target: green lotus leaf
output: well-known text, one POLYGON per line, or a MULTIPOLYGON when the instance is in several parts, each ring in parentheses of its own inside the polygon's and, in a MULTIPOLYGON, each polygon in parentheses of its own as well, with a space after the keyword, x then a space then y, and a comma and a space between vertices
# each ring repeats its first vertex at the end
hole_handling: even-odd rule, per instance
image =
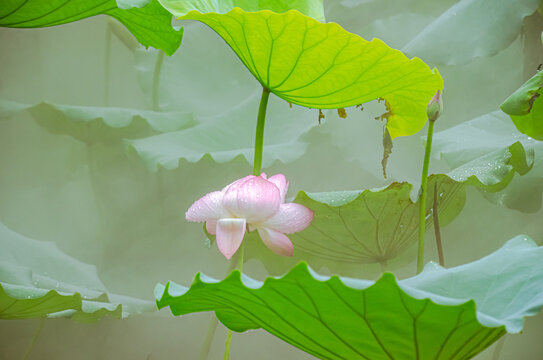
MULTIPOLYGON (((296 249, 314 256, 337 261, 363 263, 386 263, 402 254, 415 243, 418 237, 418 221, 419 201, 413 202, 413 186, 407 183, 393 183, 384 189, 343 192, 321 193, 311 193, 299 192, 294 201, 311 209, 316 213, 312 223, 306 230, 291 235, 296 249)), ((494 153, 458 168, 447 174, 434 174, 429 177, 428 185, 429 191, 426 207, 427 219, 427 228, 431 228, 433 223, 431 215, 434 201, 434 186, 440 224, 444 226, 452 222, 464 207, 466 197, 465 187, 469 185, 478 187, 490 192, 502 190, 512 179, 516 172, 523 174, 530 170, 534 154, 527 154, 519 142, 509 148, 494 153)))
POLYGON ((267 10, 251 12, 236 8, 224 14, 209 12, 213 7, 184 6, 178 4, 199 3, 175 0, 162 0, 161 3, 179 19, 197 20, 207 25, 221 36, 260 83, 276 95, 290 103, 312 108, 328 109, 349 107, 382 98, 386 100, 387 111, 384 115, 388 120, 388 128, 392 137, 414 134, 422 128, 426 121, 426 105, 435 92, 443 87, 441 76, 432 70, 419 59, 409 59, 399 51, 390 48, 377 38, 369 42, 354 34, 348 32, 335 23, 321 23, 294 10, 279 14, 267 10))
POLYGON ((499 110, 479 117, 435 134, 433 143, 434 153, 446 161, 450 167, 460 169, 468 169, 473 166, 473 172, 484 172, 487 180, 498 185, 495 193, 484 192, 485 196, 496 203, 526 212, 536 212, 541 206, 541 194, 543 190, 543 166, 542 161, 543 143, 535 140, 518 132, 508 116, 499 110), (527 172, 528 168, 522 169, 523 156, 518 144, 522 145, 525 150, 527 165, 533 165, 533 169, 525 175, 514 178, 511 169, 517 167, 521 175, 527 172), (504 157, 509 157, 511 162, 500 165, 491 161, 485 161, 494 154, 499 159, 500 154, 504 157), (512 182, 506 189, 500 189, 500 177, 512 182), (476 167, 476 163, 481 164, 483 168, 476 167))
POLYGON ((463 0, 456 3, 429 25, 406 45, 402 50, 411 56, 418 56, 432 64, 459 65, 465 64, 480 56, 490 57, 509 46, 520 34, 524 18, 534 13, 540 4, 540 0, 505 0, 497 2, 493 0, 463 0), (477 35, 473 35, 475 30, 477 35))
POLYGON ((524 317, 535 315, 543 305, 543 249, 522 235, 511 240, 495 253, 472 263, 449 269, 444 269, 433 263, 428 264, 422 273, 412 278, 398 281, 392 273, 386 273, 376 282, 358 279, 321 276, 312 271, 305 263, 301 263, 281 278, 268 278, 263 282, 253 280, 236 270, 220 282, 197 273, 190 289, 170 282, 166 286, 158 284, 154 290, 158 308, 169 307, 174 315, 183 315, 196 312, 214 311, 220 321, 231 330, 239 332, 261 328, 296 347, 321 359, 471 359, 506 333, 517 333, 522 330, 524 317))
POLYGON ((152 47, 163 50, 166 54, 171 55, 176 51, 182 41, 183 29, 175 30, 171 25, 171 15, 155 0, 72 0, 68 1, 62 0, 50 0, 46 1, 36 0, 7 0, 2 2, 2 7, 0 11, 0 27, 23 28, 39 28, 59 25, 72 22, 93 16, 103 14, 111 16, 121 22, 136 38, 144 47, 152 47))
POLYGON ((152 302, 109 293, 99 279, 95 267, 81 262, 61 252, 54 243, 35 240, 23 236, 0 224, 0 286, 0 319, 22 319, 44 317, 66 317, 83 322, 93 322, 106 315, 118 318, 124 318, 128 316, 153 311, 154 306, 152 302))
POLYGON ((501 104, 500 109, 504 112, 510 115, 512 120, 516 127, 520 132, 538 140, 543 140, 543 98, 540 97, 543 93, 543 72, 538 72, 501 104))
MULTIPOLYGON (((242 155, 250 165, 253 161, 256 115, 258 108, 258 103, 254 96, 234 108, 214 117, 198 119, 199 125, 183 130, 158 135, 143 139, 126 140, 128 150, 137 153, 151 171, 156 171, 160 168, 173 169, 177 168, 181 160, 185 160, 189 162, 197 162, 205 156, 209 156, 218 163, 224 163, 232 160, 242 155)), ((270 113, 267 120, 264 144, 263 167, 270 166, 274 161, 278 160, 284 163, 292 162, 304 154, 307 144, 301 136, 318 124, 314 113, 302 108, 290 108, 289 105, 271 98, 269 105, 270 113), (298 121, 291 121, 294 117, 298 121)))
POLYGON ((32 105, 18 103, 6 100, 0 100, 0 119, 11 117, 23 111, 29 111, 38 124, 54 134, 62 134, 71 136, 89 145, 96 142, 107 143, 117 142, 122 138, 134 138, 186 128, 195 125, 192 114, 175 112, 157 112, 133 109, 108 107, 72 106, 55 104, 44 102, 32 105))
MULTIPOLYGON (((310 226, 301 232, 290 235, 296 251, 309 254, 315 257, 340 262, 349 262, 362 264, 375 263, 380 263, 384 265, 402 253, 413 244, 417 237, 418 232, 418 203, 411 201, 411 195, 414 187, 408 183, 393 183, 384 189, 319 193, 313 193, 299 192, 294 201, 307 207, 315 212, 314 219, 310 226)), ((441 210, 447 209, 447 198, 443 198, 441 210)), ((429 217, 427 226, 431 226, 431 221, 429 217)))
MULTIPOLYGON (((354 264, 380 264, 384 267, 393 268, 414 260, 416 254, 412 249, 418 238, 418 225, 419 207, 418 196, 411 184, 395 182, 384 188, 350 191, 311 193, 300 191, 293 201, 303 205, 314 211, 314 218, 310 226, 301 232, 288 235, 294 245, 294 257, 282 257, 271 252, 263 244, 255 230, 245 234, 246 259, 255 258, 260 260, 271 274, 283 273, 299 261, 306 261, 316 269, 325 268, 344 274, 351 274, 354 264)), ((466 204, 466 186, 473 186, 490 193, 501 191, 512 181, 515 173, 526 174, 533 166, 533 151, 526 151, 522 144, 518 142, 506 148, 497 150, 468 162, 446 174, 433 174, 429 176, 426 210, 427 215, 426 230, 433 229, 433 210, 435 193, 440 225, 445 226, 451 223, 458 215, 466 204)), ((208 239, 214 242, 214 236, 206 233, 208 239)), ((360 274, 360 266, 354 268, 356 274, 360 274)))

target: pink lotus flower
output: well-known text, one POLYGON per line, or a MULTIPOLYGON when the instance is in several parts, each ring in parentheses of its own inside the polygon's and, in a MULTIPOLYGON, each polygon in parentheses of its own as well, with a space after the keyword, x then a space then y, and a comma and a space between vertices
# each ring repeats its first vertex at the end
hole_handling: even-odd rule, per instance
POLYGON ((206 221, 206 228, 209 233, 216 235, 217 244, 219 249, 227 259, 230 259, 240 246, 247 228, 251 231, 257 230, 264 244, 275 253, 285 256, 292 256, 293 246, 289 238, 285 235, 301 231, 307 227, 313 219, 313 212, 304 206, 296 203, 285 203, 285 198, 288 188, 288 182, 283 174, 278 174, 268 178, 263 172, 260 176, 249 175, 232 183, 220 191, 211 192, 194 203, 186 213, 186 220, 194 222, 206 221))

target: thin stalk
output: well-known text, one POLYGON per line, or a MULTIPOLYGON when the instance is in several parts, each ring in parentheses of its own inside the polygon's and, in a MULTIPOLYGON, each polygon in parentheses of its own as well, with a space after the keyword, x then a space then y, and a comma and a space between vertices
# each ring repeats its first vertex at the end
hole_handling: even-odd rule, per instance
MULTIPOLYGON (((244 244, 243 241, 238 251, 239 255, 238 254, 237 268, 241 273, 243 269, 244 257, 244 244)), ((232 331, 228 329, 227 336, 225 346, 224 356, 224 360, 228 360, 229 358, 230 349, 232 336, 232 331)))
MULTIPOLYGON (((266 112, 270 93, 270 90, 265 87, 263 87, 257 118, 257 125, 255 138, 253 175, 258 176, 262 169, 262 162, 263 148, 264 132, 266 112)), ((228 329, 224 355, 224 360, 228 360, 232 336, 232 331, 228 329)), ((244 257, 244 244, 242 241, 239 251, 237 269, 241 272, 243 267, 244 257)))
POLYGON ((426 213, 427 186, 428 178, 428 174, 431 151, 432 142, 434 125, 434 121, 429 121, 427 139, 424 160, 421 182, 421 193, 419 201, 419 239, 418 246, 417 269, 417 274, 422 271, 424 264, 425 235, 426 213))
POLYGON ((44 316, 39 322, 37 327, 32 338, 21 359, 26 360, 30 354, 43 328, 44 323, 46 318, 44 316))
POLYGON ((382 273, 387 272, 388 270, 388 262, 386 260, 382 260, 384 261, 380 262, 381 269, 382 273))
POLYGON ((265 118, 270 91, 270 90, 264 87, 263 86, 263 90, 260 102, 259 110, 257 120, 257 124, 255 140, 254 164, 253 171, 253 175, 257 176, 261 174, 260 173, 262 166, 263 141, 264 135, 265 118))
POLYGON ((440 229, 438 211, 438 203, 437 199, 438 199, 437 183, 434 183, 434 190, 433 213, 433 219, 434 229, 439 260, 439 264, 445 268, 445 263, 444 258, 442 242, 440 229))
MULTIPOLYGON (((253 175, 258 176, 262 169, 262 160, 263 148, 264 132, 266 112, 270 93, 270 90, 265 87, 263 87, 257 118, 257 125, 255 139, 255 143, 253 175)), ((225 345, 224 360, 228 360, 232 336, 232 331, 228 329, 227 337, 225 345)), ((243 268, 244 258, 244 244, 243 241, 238 251, 239 255, 238 260, 237 269, 241 272, 243 268)))
POLYGON ((232 331, 230 330, 228 330, 225 347, 224 358, 224 360, 229 360, 229 355, 231 343, 232 335, 232 331))
POLYGON ((501 355, 501 354, 504 344, 506 336, 503 336, 497 343, 494 349, 492 357, 492 360, 499 360, 501 355))
POLYGON ((153 76, 152 89, 152 107, 153 111, 159 111, 159 89, 162 67, 164 59, 164 52, 159 50, 155 64, 153 76))
POLYGON ((110 81, 109 83, 110 75, 110 68, 111 46, 111 31, 110 26, 107 26, 106 31, 105 59, 104 68, 104 106, 108 106, 109 104, 110 91, 109 87, 110 81))
MULTIPOLYGON (((157 57, 154 68, 152 83, 152 110, 156 112, 160 111, 159 92, 160 83, 161 75, 164 59, 164 52, 159 50, 157 57)), ((166 221, 167 212, 165 205, 165 173, 161 168, 157 173, 157 198, 159 202, 160 206, 160 221, 165 224, 166 221)))
POLYGON ((214 314, 213 313, 208 327, 208 331, 201 349, 199 359, 202 360, 206 360, 208 356, 214 336, 218 324, 218 320, 214 314))
MULTIPOLYGON (((208 331, 200 352, 200 360, 206 360, 208 356, 216 330, 218 323, 218 321, 214 314, 212 314, 212 318, 210 322, 208 327, 208 331)), ((228 274, 234 269, 237 262, 231 261, 227 271, 228 274)), ((239 251, 237 255, 239 257, 241 253, 239 251)), ((243 247, 243 242, 242 245, 243 247)))
POLYGON ((88 167, 88 178, 92 200, 93 198, 96 214, 96 219, 97 221, 95 234, 96 238, 95 240, 98 245, 99 252, 101 251, 99 263, 96 265, 103 266, 107 265, 106 260, 110 251, 109 244, 106 240, 107 229, 109 231, 109 225, 106 213, 107 206, 105 200, 100 195, 99 180, 97 176, 99 169, 96 163, 95 153, 93 141, 93 134, 90 121, 86 125, 86 151, 88 167))

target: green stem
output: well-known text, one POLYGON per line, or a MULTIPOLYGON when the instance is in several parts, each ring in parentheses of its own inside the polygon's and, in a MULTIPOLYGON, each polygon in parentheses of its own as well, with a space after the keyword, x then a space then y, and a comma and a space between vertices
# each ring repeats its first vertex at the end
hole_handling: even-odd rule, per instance
MULTIPOLYGON (((206 360, 208 356, 216 330, 218 323, 216 316, 212 313, 212 318, 210 322, 208 327, 208 331, 200 352, 200 360, 206 360)), ((236 268, 236 264, 239 262, 240 250, 237 255, 238 261, 234 262, 235 261, 230 261, 230 266, 228 267, 227 274, 236 268)), ((241 246, 243 247, 243 242, 241 246)))
MULTIPOLYGON (((243 241, 238 251, 238 255, 237 268, 241 273, 243 269, 244 257, 244 244, 243 241)), ((224 360, 229 360, 230 345, 231 347, 232 331, 228 329, 227 336, 227 337, 225 345, 224 360)))
POLYGON ((213 339, 218 323, 216 316, 213 313, 208 327, 208 331, 205 339, 201 349, 199 359, 202 360, 206 360, 208 356, 213 339))
POLYGON ((429 121, 428 129, 428 133, 425 152, 421 183, 421 192, 419 200, 419 238, 418 247, 417 270, 417 274, 422 271, 424 264, 424 248, 426 224, 426 207, 427 191, 428 173, 431 151, 434 123, 433 121, 429 121))
POLYGON ((241 273, 243 271, 244 257, 244 244, 243 241, 238 251, 237 268, 241 273))
POLYGON ((107 26, 106 31, 105 57, 104 72, 104 106, 109 106, 109 102, 110 90, 109 88, 110 70, 111 44, 111 31, 110 26, 107 26))
POLYGON ((228 330, 226 342, 225 346, 224 359, 225 360, 229 360, 229 355, 231 343, 232 335, 232 331, 230 330, 228 330))
MULTIPOLYGON (((265 120, 270 91, 267 87, 263 87, 257 119, 257 125, 255 138, 255 142, 253 175, 259 176, 262 169, 263 141, 264 137, 265 120)), ((242 272, 244 260, 244 244, 243 241, 238 252, 238 260, 237 269, 242 272)), ((228 329, 224 355, 224 360, 228 360, 232 336, 232 331, 228 329)))
POLYGON ((494 349, 493 355, 492 356, 492 360, 499 360, 501 355, 501 354, 504 344, 506 336, 502 336, 502 337, 497 343, 494 349))
MULTIPOLYGON (((264 132, 266 112, 270 93, 270 90, 265 87, 263 87, 257 119, 257 125, 255 139, 255 143, 253 175, 259 176, 262 169, 262 160, 263 148, 264 132)), ((244 258, 244 244, 243 241, 238 252, 238 260, 237 269, 241 272, 243 268, 244 258)), ((228 360, 232 336, 232 331, 228 329, 227 337, 225 345, 224 360, 228 360)))
POLYGON ((434 189, 433 214, 433 221, 437 248, 439 260, 439 264, 443 267, 445 267, 444 255, 443 250, 441 235, 439 220, 438 211, 438 188, 437 181, 434 185, 434 189))
POLYGON ((32 338, 21 359, 26 360, 30 354, 35 344, 35 343, 39 336, 41 332, 46 318, 44 316, 39 322, 37 327, 32 338))
MULTIPOLYGON (((157 59, 156 60, 153 74, 152 85, 152 110, 156 112, 160 111, 159 91, 161 75, 164 59, 165 55, 163 51, 158 51, 157 59)), ((161 168, 157 173, 157 198, 159 202, 160 206, 160 220, 162 223, 166 223, 167 212, 165 206, 165 189, 164 191, 165 183, 165 173, 161 168)))
POLYGON ((161 73, 163 63, 164 59, 164 52, 159 50, 154 69, 152 85, 152 107, 153 111, 159 111, 159 89, 161 73))
POLYGON ((382 273, 387 272, 388 270, 388 264, 386 260, 385 260, 381 262, 380 263, 382 273))
POLYGON ((260 175, 262 164, 263 143, 264 133, 265 119, 270 90, 264 87, 263 86, 263 90, 260 102, 259 110, 257 120, 257 124, 255 140, 254 164, 253 171, 253 175, 257 176, 260 175))

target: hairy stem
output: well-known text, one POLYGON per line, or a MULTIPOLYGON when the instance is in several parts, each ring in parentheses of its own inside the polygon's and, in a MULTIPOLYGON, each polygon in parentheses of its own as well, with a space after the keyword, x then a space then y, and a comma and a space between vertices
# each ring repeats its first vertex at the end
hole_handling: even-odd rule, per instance
POLYGON ((159 111, 159 89, 162 67, 164 59, 164 52, 159 51, 155 64, 152 83, 152 107, 153 111, 159 111))
POLYGON ((229 355, 231 343, 232 335, 232 331, 230 330, 228 330, 225 347, 224 358, 224 360, 229 360, 229 355))
POLYGON ((422 271, 424 264, 425 235, 426 225, 426 206, 427 192, 428 172, 430 159, 434 125, 434 121, 429 121, 427 139, 424 160, 421 182, 421 191, 419 201, 419 239, 418 246, 417 269, 417 274, 422 271))
POLYGON ((494 349, 492 357, 492 360, 499 360, 501 355, 501 354, 504 344, 506 336, 501 336, 503 337, 499 340, 498 341, 494 349))
POLYGON ((202 360, 206 360, 208 356, 214 336, 218 324, 218 320, 214 314, 213 313, 209 324, 207 333, 203 344, 200 353, 199 359, 202 360))
POLYGON ((41 332, 46 318, 44 316, 39 322, 37 327, 32 338, 21 359, 26 360, 30 354, 41 332))
POLYGON ((110 26, 107 26, 106 31, 105 57, 104 62, 105 60, 104 67, 104 107, 109 105, 110 88, 109 90, 110 68, 111 46, 111 31, 110 26))
MULTIPOLYGON (((156 112, 160 111, 159 96, 159 90, 162 68, 164 60, 164 51, 158 51, 157 59, 156 60, 153 74, 152 85, 152 110, 156 112)), ((166 222, 166 218, 167 212, 165 206, 165 198, 166 198, 164 189, 165 185, 165 173, 161 168, 157 173, 157 198, 159 202, 161 214, 160 215, 160 221, 164 223, 166 222)))
MULTIPOLYGON (((254 149, 254 158, 253 175, 259 176, 262 169, 262 162, 263 148, 264 134, 265 120, 270 91, 267 87, 263 87, 257 118, 257 124, 254 149)), ((241 272, 243 268, 244 258, 244 244, 243 241, 238 252, 238 256, 237 269, 241 272)), ((224 354, 224 360, 228 360, 230 350, 232 335, 232 331, 228 330, 224 354)))
POLYGON ((254 164, 253 171, 253 175, 257 176, 260 175, 262 164, 263 142, 264 137, 264 133, 265 119, 270 90, 264 87, 263 86, 263 90, 260 102, 259 110, 257 120, 257 124, 255 140, 254 164))
MULTIPOLYGON (((218 321, 214 313, 213 313, 209 324, 207 333, 203 344, 200 353, 199 360, 206 360, 208 356, 212 343, 216 330, 218 323, 218 321)), ((235 270, 236 265, 239 261, 240 251, 237 252, 238 261, 235 262, 230 260, 230 264, 228 268, 227 273, 228 275, 234 268, 235 270)), ((243 247, 243 242, 241 246, 243 247)))
MULTIPOLYGON (((239 256, 238 254, 237 268, 241 273, 243 269, 244 257, 244 245, 243 241, 238 251, 239 256)), ((229 358, 230 349, 232 336, 232 330, 228 330, 227 335, 226 344, 225 342, 224 360, 228 360, 229 358)))
POLYGON ((438 209, 438 195, 437 182, 434 185, 434 190, 433 213, 433 219, 434 229, 439 260, 439 264, 445 268, 445 264, 443 251, 441 235, 439 222, 438 209))

